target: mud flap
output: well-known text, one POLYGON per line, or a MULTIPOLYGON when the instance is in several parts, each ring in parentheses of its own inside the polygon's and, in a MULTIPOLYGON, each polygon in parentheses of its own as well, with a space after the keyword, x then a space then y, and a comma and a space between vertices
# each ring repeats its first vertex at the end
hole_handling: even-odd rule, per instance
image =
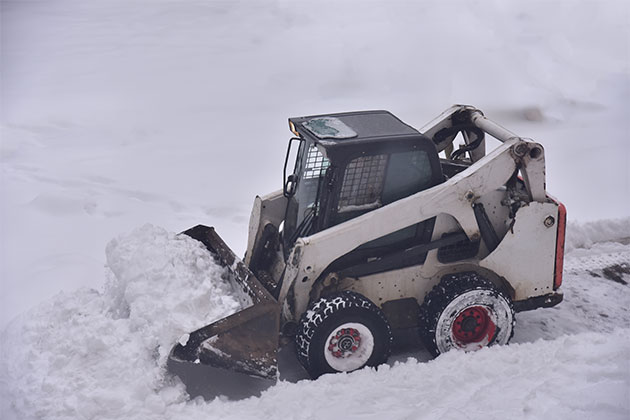
POLYGON ((277 301, 262 285, 252 272, 233 252, 218 235, 212 227, 199 225, 182 233, 203 243, 211 253, 215 255, 220 264, 228 269, 230 278, 241 302, 246 309, 201 328, 181 338, 179 343, 174 346, 169 357, 169 369, 185 362, 207 365, 221 370, 219 377, 230 371, 272 380, 277 378, 277 361, 280 307, 277 301))

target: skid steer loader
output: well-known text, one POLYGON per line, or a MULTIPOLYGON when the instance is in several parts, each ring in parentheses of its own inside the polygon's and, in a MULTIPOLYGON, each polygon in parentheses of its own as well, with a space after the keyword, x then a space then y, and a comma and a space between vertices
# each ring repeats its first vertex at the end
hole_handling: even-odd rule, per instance
POLYGON ((452 349, 473 350, 496 344, 507 344, 513 333, 516 312, 554 306, 561 301, 566 209, 546 192, 544 148, 539 143, 518 136, 486 118, 480 110, 456 104, 418 131, 384 110, 289 118, 289 128, 292 133, 285 161, 283 190, 255 198, 250 220, 247 249, 244 260, 238 258, 211 227, 199 225, 183 233, 202 242, 230 274, 246 309, 185 335, 172 349, 170 361, 200 363, 219 369, 267 378, 277 378, 277 353, 280 345, 294 341, 299 361, 313 379, 327 372, 345 372, 386 362, 395 337, 418 333, 428 350, 436 356, 452 349), (486 134, 500 141, 498 147, 486 154, 486 134), (453 151, 453 141, 460 134, 464 143, 453 151))

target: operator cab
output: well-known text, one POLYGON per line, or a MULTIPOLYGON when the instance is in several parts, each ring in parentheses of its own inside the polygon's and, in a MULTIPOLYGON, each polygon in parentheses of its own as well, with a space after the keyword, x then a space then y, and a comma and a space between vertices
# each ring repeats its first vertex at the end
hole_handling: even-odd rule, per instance
MULTIPOLYGON (((289 127, 296 137, 290 140, 285 163, 285 176, 284 195, 288 199, 284 222, 283 243, 286 256, 298 237, 308 236, 351 219, 438 184, 444 180, 436 148, 431 140, 387 111, 364 111, 293 118, 289 118, 289 127), (292 171, 288 167, 291 147, 299 147, 292 171)), ((377 248, 394 243, 404 246, 427 236, 427 223, 420 223, 376 240, 374 244, 365 244, 361 248, 377 248)))

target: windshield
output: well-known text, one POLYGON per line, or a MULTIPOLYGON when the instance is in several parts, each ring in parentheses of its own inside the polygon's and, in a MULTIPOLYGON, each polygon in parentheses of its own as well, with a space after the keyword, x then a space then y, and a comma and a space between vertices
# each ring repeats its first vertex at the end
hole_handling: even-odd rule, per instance
POLYGON ((298 154, 294 173, 297 177, 297 183, 295 194, 288 200, 287 210, 285 221, 284 241, 286 251, 290 248, 298 237, 307 236, 311 233, 314 222, 317 216, 319 192, 320 184, 330 163, 311 141, 303 141, 300 147, 298 154))

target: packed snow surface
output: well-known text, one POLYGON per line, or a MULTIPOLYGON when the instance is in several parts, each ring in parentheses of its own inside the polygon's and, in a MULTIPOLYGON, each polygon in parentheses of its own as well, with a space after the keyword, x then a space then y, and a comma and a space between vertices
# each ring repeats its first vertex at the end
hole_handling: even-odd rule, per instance
MULTIPOLYGON (((164 369, 168 351, 186 333, 240 309, 233 290, 208 252, 198 242, 147 224, 107 245, 108 280, 102 291, 86 289, 60 294, 13 321, 2 335, 2 382, 3 418, 40 419, 185 419, 189 418, 238 419, 280 418, 327 419, 342 411, 347 419, 461 418, 463 413, 469 418, 576 418, 627 419, 630 414, 630 312, 628 305, 630 273, 630 245, 614 241, 600 242, 589 248, 576 248, 567 255, 564 286, 566 301, 554 308, 518 314, 516 332, 511 345, 468 353, 453 351, 429 362, 424 349, 407 355, 394 355, 389 365, 348 374, 326 375, 317 380, 281 381, 259 396, 239 401, 190 399, 183 384, 164 369), (619 279, 606 275, 605 270, 616 264, 622 266, 619 279)), ((587 231, 606 231, 616 220, 581 227, 587 231)))

